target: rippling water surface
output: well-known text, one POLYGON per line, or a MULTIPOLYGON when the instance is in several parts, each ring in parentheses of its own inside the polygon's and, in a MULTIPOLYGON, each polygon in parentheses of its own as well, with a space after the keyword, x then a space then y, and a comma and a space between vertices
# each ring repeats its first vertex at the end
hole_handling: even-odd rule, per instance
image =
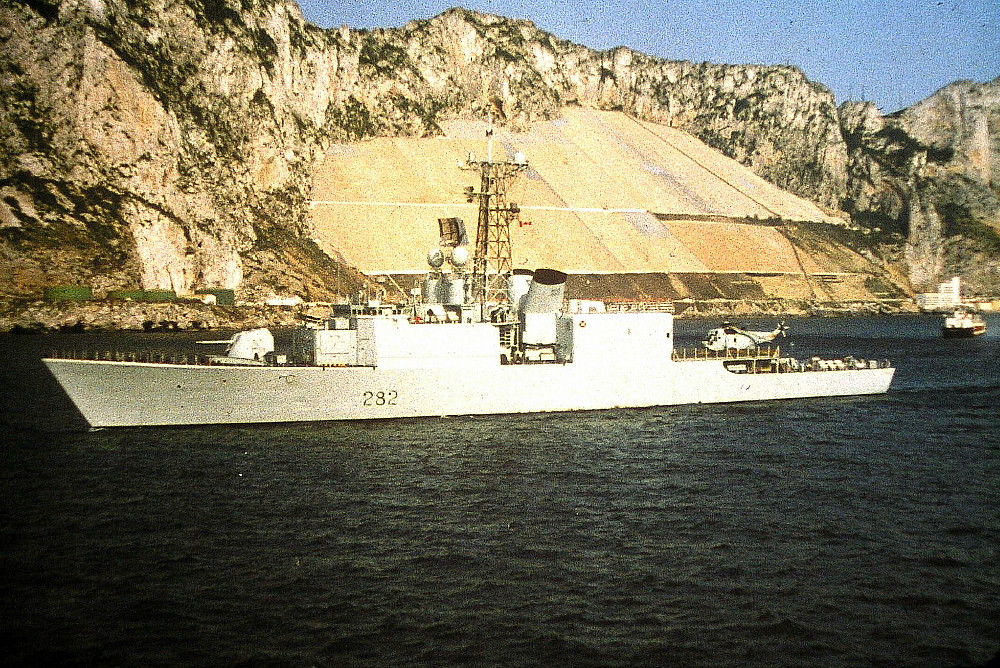
MULTIPOLYGON (((992 317, 990 334, 975 340, 946 341, 938 337, 938 317, 794 320, 785 350, 796 356, 838 353, 893 360, 899 368, 891 393, 883 396, 561 414, 294 425, 68 431, 81 425, 38 366, 37 356, 57 347, 179 346, 195 337, 156 335, 0 336, 4 347, 2 453, 2 606, 9 664, 140 665, 864 666, 978 666, 1000 650, 1000 320, 992 317)), ((679 321, 679 340, 692 346, 711 323, 679 321)))

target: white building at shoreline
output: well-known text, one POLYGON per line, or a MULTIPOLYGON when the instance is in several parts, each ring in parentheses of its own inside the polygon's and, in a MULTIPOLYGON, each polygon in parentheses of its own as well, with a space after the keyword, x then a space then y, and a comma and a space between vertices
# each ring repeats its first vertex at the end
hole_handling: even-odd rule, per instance
POLYGON ((960 277, 956 276, 949 280, 938 284, 938 292, 922 293, 916 295, 916 303, 921 310, 928 311, 948 311, 954 309, 957 305, 961 303, 960 277))

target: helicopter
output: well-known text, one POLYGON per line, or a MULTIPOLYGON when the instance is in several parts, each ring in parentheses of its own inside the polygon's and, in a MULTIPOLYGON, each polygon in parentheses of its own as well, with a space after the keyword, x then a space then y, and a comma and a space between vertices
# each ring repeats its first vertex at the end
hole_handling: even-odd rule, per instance
POLYGON ((788 327, 783 323, 779 323, 773 331, 756 331, 746 330, 736 326, 729 322, 724 322, 720 327, 710 330, 702 344, 708 349, 713 351, 736 350, 746 350, 753 349, 762 344, 769 343, 779 336, 783 336, 788 327))

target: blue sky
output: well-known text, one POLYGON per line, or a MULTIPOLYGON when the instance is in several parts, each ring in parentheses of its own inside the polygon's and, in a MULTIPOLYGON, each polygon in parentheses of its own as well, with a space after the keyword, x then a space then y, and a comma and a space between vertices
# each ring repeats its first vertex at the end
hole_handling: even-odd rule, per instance
POLYGON ((1000 76, 1000 0, 677 0, 673 1, 629 0, 578 0, 574 2, 551 0, 416 0, 406 3, 386 3, 369 0, 298 0, 306 19, 324 28, 346 24, 352 28, 397 27, 412 19, 433 17, 453 5, 535 22, 542 30, 598 50, 624 45, 666 59, 733 64, 792 64, 803 70, 808 78, 832 88, 838 101, 863 99, 875 102, 886 113, 917 103, 951 81, 966 79, 983 82, 1000 76))

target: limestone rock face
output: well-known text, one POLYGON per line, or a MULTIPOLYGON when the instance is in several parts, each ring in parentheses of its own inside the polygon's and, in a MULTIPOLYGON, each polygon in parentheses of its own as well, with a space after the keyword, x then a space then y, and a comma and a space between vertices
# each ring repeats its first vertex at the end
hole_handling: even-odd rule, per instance
MULTIPOLYGON (((870 105, 846 104, 837 109, 831 92, 792 67, 671 62, 621 48, 600 53, 543 32, 530 22, 455 10, 386 31, 322 30, 306 23, 293 0, 28 0, 0 5, 0 287, 6 297, 38 294, 45 285, 82 282, 100 290, 136 287, 173 289, 182 294, 196 287, 235 287, 244 298, 291 292, 310 298, 326 298, 356 291, 363 281, 317 249, 309 225, 309 189, 314 164, 331 143, 388 135, 433 136, 447 118, 487 115, 513 128, 554 116, 567 104, 614 110, 685 130, 783 188, 886 229, 908 234, 913 212, 944 212, 939 228, 916 225, 923 248, 938 247, 963 221, 987 219, 996 212, 997 84, 959 84, 895 117, 883 117, 870 105), (919 174, 911 173, 915 154, 925 154, 919 174)), ((918 265, 929 250, 907 254, 918 265)))
POLYGON ((883 118, 871 103, 846 103, 840 106, 841 123, 849 154, 848 181, 845 206, 859 221, 906 235, 905 257, 914 288, 924 289, 949 276, 958 274, 966 278, 966 286, 973 292, 994 293, 1000 290, 1000 234, 1000 78, 989 83, 955 82, 910 108, 883 118))
POLYGON ((307 296, 326 296, 337 289, 330 278, 339 271, 333 262, 316 253, 319 265, 302 267, 263 263, 251 274, 244 269, 272 227, 308 243, 306 198, 311 162, 325 118, 336 49, 327 48, 328 35, 304 23, 294 3, 139 2, 41 0, 0 8, 0 31, 3 37, 0 125, 0 190, 0 249, 15 262, 0 278, 0 294, 37 294, 41 286, 64 282, 84 282, 101 289, 136 287, 173 289, 182 295, 197 287, 239 288, 245 295, 266 294, 282 286, 307 296))
POLYGON ((798 69, 784 66, 731 66, 660 60, 622 47, 600 53, 540 31, 533 23, 453 9, 433 19, 411 22, 398 30, 380 30, 360 36, 359 56, 345 58, 346 72, 350 74, 356 61, 361 79, 349 100, 355 105, 336 112, 338 120, 353 120, 347 130, 358 135, 389 130, 434 131, 437 119, 457 114, 485 115, 486 107, 493 106, 504 121, 516 126, 555 115, 562 105, 578 105, 625 112, 639 118, 681 128, 787 189, 830 206, 838 205, 845 186, 846 151, 832 93, 821 85, 808 81, 798 69), (404 127, 400 111, 421 117, 424 127, 404 127), (378 122, 372 109, 388 110, 378 122))
POLYGON ((932 96, 901 112, 898 117, 899 126, 930 150, 950 153, 949 171, 958 172, 971 181, 995 187, 1000 183, 1000 139, 997 134, 1000 127, 1000 78, 990 83, 981 84, 965 81, 956 82, 945 87, 932 96))

